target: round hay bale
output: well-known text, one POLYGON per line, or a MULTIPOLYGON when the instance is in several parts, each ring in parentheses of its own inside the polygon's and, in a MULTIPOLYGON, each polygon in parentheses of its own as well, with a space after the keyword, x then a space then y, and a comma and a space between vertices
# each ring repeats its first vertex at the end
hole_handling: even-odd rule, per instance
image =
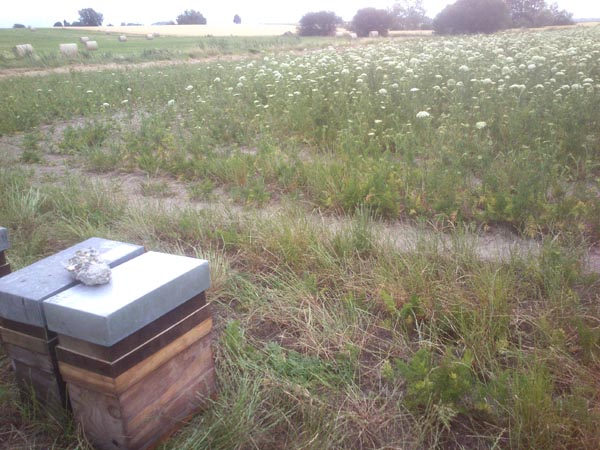
POLYGON ((89 41, 89 37, 85 36, 81 36, 83 37, 80 37, 80 41, 81 43, 85 43, 89 41))
POLYGON ((369 37, 372 38, 378 38, 379 36, 379 32, 377 31, 370 31, 369 33, 369 37))
POLYGON ((152 40, 154 39, 154 35, 152 34, 147 34, 146 37, 147 40, 152 40))
POLYGON ((97 41, 86 41, 85 44, 86 50, 90 51, 94 51, 98 50, 98 45, 97 41))
POLYGON ((357 33, 350 33, 350 39, 352 39, 353 40, 358 38, 357 33))
POLYGON ((127 42, 127 36, 125 35, 121 35, 118 37, 118 41, 121 42, 127 42))
POLYGON ((19 44, 14 47, 13 51, 16 57, 21 58, 32 55, 34 51, 33 46, 30 44, 19 44))
POLYGON ((59 44, 60 53, 64 56, 67 57, 73 57, 77 56, 78 50, 77 44, 75 43, 66 43, 62 44, 59 44))

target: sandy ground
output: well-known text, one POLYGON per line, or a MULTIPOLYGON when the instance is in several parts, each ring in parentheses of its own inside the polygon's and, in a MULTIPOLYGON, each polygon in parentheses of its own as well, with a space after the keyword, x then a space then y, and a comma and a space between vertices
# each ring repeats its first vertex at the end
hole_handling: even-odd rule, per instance
MULTIPOLYGON (((295 33, 297 24, 250 25, 241 24, 239 25, 208 25, 173 25, 151 26, 118 26, 108 27, 106 26, 98 27, 97 30, 103 32, 110 32, 114 34, 126 34, 145 35, 155 33, 165 36, 248 36, 277 36, 282 35, 287 32, 295 33)), ((90 27, 84 27, 83 30, 90 30, 90 27)))

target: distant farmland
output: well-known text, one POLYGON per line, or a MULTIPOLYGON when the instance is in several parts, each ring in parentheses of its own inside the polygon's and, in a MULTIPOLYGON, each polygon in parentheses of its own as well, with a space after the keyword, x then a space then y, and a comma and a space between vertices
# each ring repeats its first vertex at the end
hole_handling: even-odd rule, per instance
MULTIPOLYGON (((295 33, 296 29, 296 24, 283 24, 233 25, 174 25, 152 26, 128 26, 98 27, 99 31, 105 32, 109 31, 115 33, 144 35, 152 33, 157 33, 167 36, 214 36, 218 37, 229 36, 273 36, 282 35, 287 32, 295 33)), ((90 30, 89 26, 75 29, 90 30)))

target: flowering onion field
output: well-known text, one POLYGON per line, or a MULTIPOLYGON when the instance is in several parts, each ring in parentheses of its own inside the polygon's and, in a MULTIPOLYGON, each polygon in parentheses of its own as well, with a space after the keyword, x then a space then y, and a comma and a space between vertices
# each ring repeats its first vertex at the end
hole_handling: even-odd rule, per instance
MULTIPOLYGON (((15 235, 14 266, 20 266, 65 244, 98 234, 209 259, 213 276, 212 300, 219 314, 215 342, 221 396, 163 447, 167 449, 234 448, 475 448, 598 449, 600 410, 600 280, 583 267, 582 258, 600 244, 600 26, 536 32, 510 32, 487 36, 368 41, 299 52, 283 52, 187 65, 125 68, 0 79, 0 134, 19 149, 15 158, 0 154, 0 222, 15 235), (468 235, 503 230, 540 244, 540 253, 501 261, 478 259, 468 235), (168 181, 185 185, 188 198, 173 209, 149 205, 133 205, 112 186, 122 175, 143 172, 148 179, 141 192, 154 197, 169 196, 168 181), (403 251, 373 231, 378 227, 401 223, 411 223, 428 233, 403 251), (31 177, 49 157, 85 173, 31 177), (87 180, 102 173, 102 182, 87 180)), ((22 427, 47 443, 51 432, 40 430, 39 416, 21 410, 22 427)), ((80 433, 71 429, 55 448, 86 448, 80 433)))
POLYGON ((489 37, 392 41, 347 49, 332 48, 308 53, 187 67, 62 75, 0 81, 3 110, 0 132, 20 131, 58 118, 66 120, 75 115, 89 116, 89 126, 121 130, 116 143, 130 164, 152 172, 160 171, 193 180, 206 176, 216 183, 243 189, 253 184, 261 190, 260 201, 281 193, 298 195, 322 209, 348 213, 363 205, 385 218, 423 217, 454 221, 507 224, 530 236, 559 231, 578 232, 596 241, 600 236, 599 183, 600 46, 597 28, 570 31, 495 35, 489 37), (251 156, 239 152, 240 147, 260 150, 251 156), (130 126, 142 120, 141 128, 130 126))

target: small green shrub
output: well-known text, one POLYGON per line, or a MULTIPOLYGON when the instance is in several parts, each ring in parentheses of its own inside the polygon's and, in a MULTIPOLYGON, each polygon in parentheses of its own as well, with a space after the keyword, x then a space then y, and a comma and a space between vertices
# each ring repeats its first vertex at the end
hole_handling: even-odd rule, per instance
POLYGON ((407 363, 397 358, 395 363, 398 373, 406 380, 407 388, 405 402, 408 407, 417 410, 422 410, 432 404, 448 406, 458 411, 467 412, 472 408, 477 398, 475 398, 477 381, 472 370, 473 359, 469 351, 464 351, 462 355, 457 356, 454 349, 449 348, 441 358, 436 356, 430 348, 420 348, 407 363))
POLYGON ((112 125, 101 123, 92 123, 79 127, 68 126, 63 133, 63 139, 58 146, 61 151, 67 153, 78 153, 90 148, 101 146, 106 141, 110 135, 112 130, 112 125))

